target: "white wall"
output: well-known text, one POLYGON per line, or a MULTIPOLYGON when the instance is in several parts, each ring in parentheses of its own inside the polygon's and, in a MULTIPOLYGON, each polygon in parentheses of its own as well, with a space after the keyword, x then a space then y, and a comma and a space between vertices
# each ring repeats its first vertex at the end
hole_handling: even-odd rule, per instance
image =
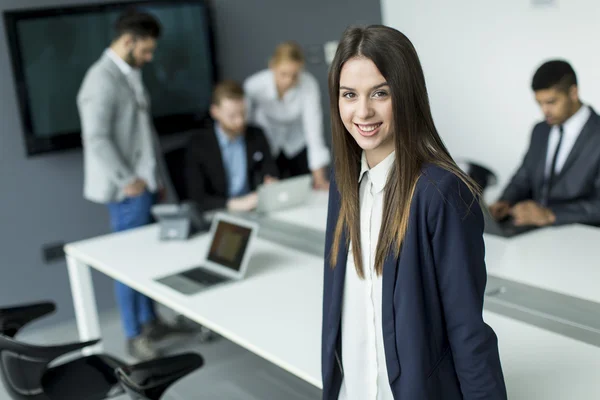
POLYGON ((498 174, 501 186, 489 191, 493 198, 505 184, 519 164, 527 147, 531 129, 542 116, 530 89, 531 78, 537 67, 544 61, 551 58, 565 58, 572 64, 578 76, 581 99, 600 110, 600 0, 555 0, 559 5, 555 7, 534 7, 531 0, 382 0, 383 23, 404 32, 415 45, 424 68, 434 116, 439 131, 455 158, 467 157, 490 166, 498 174))

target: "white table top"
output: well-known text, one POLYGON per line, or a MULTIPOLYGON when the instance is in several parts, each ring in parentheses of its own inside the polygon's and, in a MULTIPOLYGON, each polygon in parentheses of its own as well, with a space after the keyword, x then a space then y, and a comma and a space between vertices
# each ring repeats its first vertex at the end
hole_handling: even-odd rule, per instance
MULTIPOLYGON (((248 276, 243 281, 222 285, 191 296, 186 296, 156 282, 156 278, 201 264, 208 242, 206 234, 184 242, 160 242, 156 225, 70 244, 65 248, 68 254, 117 279, 211 329, 317 387, 321 387, 320 366, 321 301, 322 291, 322 259, 258 239, 249 265, 248 276)), ((600 349, 487 311, 485 317, 499 336, 501 357, 510 398, 517 399, 541 398, 550 400, 599 398, 600 394, 600 382, 597 378, 600 367, 600 349)))
POLYGON ((501 361, 509 399, 524 400, 534 399, 555 400, 575 399, 587 400, 600 398, 600 382, 599 378, 600 364, 600 348, 569 338, 490 312, 484 312, 485 321, 494 329, 498 337, 501 361))
POLYGON ((210 329, 314 385, 320 388, 320 342, 322 283, 322 259, 257 238, 255 242, 246 277, 241 281, 220 285, 194 295, 187 296, 157 282, 154 279, 201 265, 208 246, 208 235, 201 235, 184 242, 162 242, 158 240, 158 226, 151 226, 104 236, 67 245, 65 251, 70 255, 111 277, 116 279, 210 329))
POLYGON ((528 233, 508 240, 501 263, 501 267, 489 271, 492 275, 563 294, 600 303, 600 229, 579 225, 543 229, 528 233))
MULTIPOLYGON (((495 276, 559 293, 600 303, 600 290, 598 284, 600 280, 600 229, 581 225, 572 225, 568 226, 548 228, 531 232, 508 239, 485 234, 486 252, 486 262, 489 275, 495 276)), ((324 231, 326 227, 327 213, 327 192, 315 192, 308 203, 296 209, 272 213, 270 217, 279 220, 324 231)))
POLYGON ((327 222, 328 191, 313 191, 312 195, 306 203, 291 210, 286 210, 270 213, 268 217, 281 221, 315 229, 318 230, 325 231, 327 222))

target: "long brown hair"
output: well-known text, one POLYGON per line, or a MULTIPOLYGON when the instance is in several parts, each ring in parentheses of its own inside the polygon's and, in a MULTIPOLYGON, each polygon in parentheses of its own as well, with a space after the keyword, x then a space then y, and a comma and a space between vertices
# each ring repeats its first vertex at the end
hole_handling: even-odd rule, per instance
POLYGON ((394 120, 392 125, 396 156, 394 166, 389 175, 386 185, 382 222, 375 258, 375 268, 378 275, 382 274, 384 261, 392 248, 397 259, 408 227, 410 204, 424 163, 433 163, 455 174, 464 181, 474 194, 478 193, 478 188, 460 169, 453 160, 436 130, 431 113, 424 75, 416 50, 406 36, 393 28, 379 25, 364 27, 350 27, 344 32, 329 72, 329 87, 333 140, 335 176, 341 199, 341 207, 335 230, 333 244, 329 256, 330 266, 335 267, 343 232, 347 233, 345 246, 352 242, 354 260, 359 277, 364 278, 360 240, 359 181, 361 149, 345 127, 341 119, 339 109, 339 91, 341 70, 346 61, 356 57, 368 58, 374 63, 390 87, 394 120))

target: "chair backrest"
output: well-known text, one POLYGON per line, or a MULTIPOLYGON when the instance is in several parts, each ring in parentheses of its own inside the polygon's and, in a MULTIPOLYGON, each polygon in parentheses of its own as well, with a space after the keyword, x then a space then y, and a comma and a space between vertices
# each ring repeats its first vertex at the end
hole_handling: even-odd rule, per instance
POLYGON ((14 400, 49 400, 45 394, 43 385, 44 377, 50 363, 60 357, 98 343, 99 339, 89 341, 47 346, 37 346, 24 343, 13 339, 23 326, 54 311, 56 306, 51 301, 39 303, 0 308, 0 376, 8 393, 14 400))
POLYGON ((46 370, 48 364, 52 359, 45 354, 44 349, 18 342, 8 336, 0 335, 0 374, 5 388, 14 400, 38 399, 43 399, 42 377, 46 370))
POLYGON ((126 367, 118 368, 115 372, 125 392, 130 396, 132 400, 159 400, 164 392, 176 381, 187 375, 200 367, 204 364, 204 360, 200 355, 193 353, 186 353, 179 355, 166 357, 126 367))
POLYGON ((54 303, 50 302, 42 302, 37 303, 0 308, 0 333, 9 337, 15 337, 21 328, 31 322, 49 314, 55 311, 56 308, 54 303))
POLYGON ((24 344, 13 339, 23 326, 54 311, 56 306, 51 301, 31 304, 0 308, 0 375, 6 389, 13 399, 23 400, 28 399, 43 399, 43 390, 41 386, 41 379, 50 361, 55 358, 55 352, 49 351, 45 348, 24 344))
POLYGON ((480 186, 483 192, 489 187, 495 185, 497 182, 497 178, 495 173, 494 173, 488 168, 476 163, 469 161, 463 161, 457 163, 460 168, 468 175, 480 186))

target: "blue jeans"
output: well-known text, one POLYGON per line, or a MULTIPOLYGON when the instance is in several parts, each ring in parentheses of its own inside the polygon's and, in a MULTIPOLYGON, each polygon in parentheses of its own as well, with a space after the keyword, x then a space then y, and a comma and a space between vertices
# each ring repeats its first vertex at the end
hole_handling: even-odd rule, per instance
MULTIPOLYGON (((156 317, 155 309, 153 300, 118 281, 115 281, 115 290, 116 298, 126 336, 129 339, 136 337, 140 334, 142 325, 154 321, 156 317)), ((155 196, 151 193, 146 191, 139 196, 131 198, 127 198, 122 201, 110 203, 108 205, 112 230, 118 232, 143 226, 151 223, 151 208, 155 200, 155 196)))

